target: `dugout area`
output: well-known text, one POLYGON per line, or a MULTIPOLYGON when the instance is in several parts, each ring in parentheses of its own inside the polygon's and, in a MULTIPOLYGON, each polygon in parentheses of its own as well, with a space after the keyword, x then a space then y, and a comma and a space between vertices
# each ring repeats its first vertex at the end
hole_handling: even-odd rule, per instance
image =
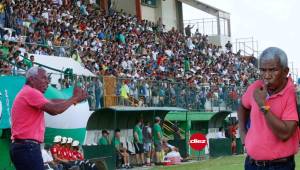
MULTIPOLYGON (((150 121, 152 126, 156 116, 158 116, 163 120, 168 113, 173 111, 179 112, 185 116, 188 110, 180 108, 174 107, 134 107, 118 106, 114 106, 97 110, 91 115, 88 121, 86 129, 87 131, 85 142, 85 144, 83 147, 85 158, 90 159, 101 164, 108 169, 115 169, 116 163, 116 151, 113 145, 101 146, 96 144, 101 137, 101 130, 105 129, 110 132, 110 138, 114 137, 113 136, 114 129, 119 128, 121 131, 121 141, 129 144, 133 139, 133 129, 135 125, 137 120, 142 119, 145 121, 150 121)), ((183 140, 176 143, 172 142, 176 145, 175 146, 179 147, 183 156, 186 156, 187 152, 185 142, 186 144, 185 138, 183 140)), ((127 145, 129 151, 134 151, 130 145, 127 145)))

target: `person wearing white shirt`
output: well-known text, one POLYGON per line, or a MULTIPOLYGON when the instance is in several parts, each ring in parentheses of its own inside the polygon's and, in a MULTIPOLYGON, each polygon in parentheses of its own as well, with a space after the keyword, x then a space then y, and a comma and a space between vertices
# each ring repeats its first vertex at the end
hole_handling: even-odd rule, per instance
POLYGON ((63 170, 63 166, 61 164, 57 164, 53 161, 53 157, 52 157, 51 153, 44 148, 44 145, 41 145, 41 152, 44 164, 44 169, 51 170, 63 170))
POLYGON ((217 138, 222 139, 222 138, 226 138, 225 135, 225 133, 223 127, 220 127, 218 132, 217 133, 217 138))

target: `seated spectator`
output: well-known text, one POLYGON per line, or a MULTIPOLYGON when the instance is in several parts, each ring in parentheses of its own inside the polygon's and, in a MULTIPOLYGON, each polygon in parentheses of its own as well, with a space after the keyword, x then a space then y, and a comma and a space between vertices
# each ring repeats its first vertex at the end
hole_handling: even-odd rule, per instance
POLYGON ((223 139, 221 138, 227 138, 225 136, 225 132, 223 128, 224 127, 220 127, 218 132, 217 133, 217 138, 223 139))
POLYGON ((178 150, 179 149, 175 147, 171 147, 173 148, 170 148, 170 150, 166 155, 164 158, 164 160, 169 161, 171 161, 172 164, 177 164, 181 163, 182 159, 182 158, 178 150))
POLYGON ((78 140, 74 140, 72 143, 71 151, 72 153, 72 159, 76 161, 79 160, 84 160, 84 157, 82 152, 80 152, 79 147, 79 142, 78 140))
POLYGON ((53 143, 53 144, 50 150, 53 158, 55 160, 53 161, 59 162, 63 162, 66 160, 61 159, 61 155, 62 151, 61 153, 62 145, 61 147, 62 137, 60 136, 55 136, 53 143))
POLYGON ((102 130, 102 136, 99 140, 98 144, 101 145, 109 145, 110 144, 109 137, 109 132, 106 130, 102 130))
POLYGON ((61 170, 63 169, 63 165, 59 164, 54 161, 52 156, 47 149, 45 145, 45 148, 42 144, 41 146, 41 152, 45 168, 46 169, 61 170))
POLYGON ((164 153, 165 157, 164 155, 164 161, 170 161, 173 163, 171 164, 176 164, 180 163, 182 159, 179 152, 178 153, 178 148, 176 148, 176 147, 169 144, 165 138, 163 141, 163 142, 162 146, 165 154, 164 153))
POLYGON ((96 164, 88 160, 85 160, 84 157, 83 153, 80 150, 80 144, 78 140, 74 140, 72 143, 70 152, 71 152, 72 157, 72 161, 73 165, 72 168, 76 168, 79 167, 80 169, 89 170, 97 170, 96 164))
POLYGON ((130 168, 129 158, 129 154, 127 150, 127 148, 126 148, 124 143, 121 143, 120 137, 121 139, 120 133, 120 129, 116 129, 115 132, 115 134, 113 138, 112 142, 116 149, 118 154, 117 157, 117 161, 121 159, 118 158, 121 158, 122 164, 121 168, 128 168, 126 169, 130 168))
MULTIPOLYGON (((64 168, 70 168, 74 166, 74 163, 72 161, 72 155, 69 149, 69 144, 67 145, 68 138, 64 137, 56 136, 54 139, 54 144, 51 149, 51 151, 54 161, 58 163, 63 165, 64 168)), ((69 140, 70 142, 70 139, 69 140)))

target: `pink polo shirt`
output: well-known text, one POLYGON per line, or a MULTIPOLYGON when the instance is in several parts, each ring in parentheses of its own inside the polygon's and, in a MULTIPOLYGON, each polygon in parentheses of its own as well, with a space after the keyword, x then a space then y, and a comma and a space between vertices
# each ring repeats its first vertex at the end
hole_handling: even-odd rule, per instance
MULTIPOLYGON (((295 132, 291 137, 291 138, 284 142, 276 137, 268 126, 264 116, 257 105, 253 96, 254 90, 259 87, 263 87, 263 81, 259 80, 249 86, 246 92, 242 98, 242 103, 244 107, 251 110, 250 114, 251 124, 247 134, 245 138, 245 145, 247 152, 253 159, 258 160, 271 160, 286 157, 297 153, 298 149, 299 139, 298 133, 295 132)), ((283 90, 276 94, 270 96, 267 102, 271 106, 270 109, 272 113, 282 120, 293 120, 298 121, 298 116, 297 112, 296 103, 295 89, 291 80, 289 79, 287 84, 283 90)))
POLYGON ((41 109, 48 101, 41 92, 27 85, 25 85, 17 95, 14 101, 12 108, 11 120, 12 122, 11 130, 12 134, 11 138, 12 140, 17 139, 33 139, 42 142, 44 141, 45 123, 44 117, 44 113, 41 109))

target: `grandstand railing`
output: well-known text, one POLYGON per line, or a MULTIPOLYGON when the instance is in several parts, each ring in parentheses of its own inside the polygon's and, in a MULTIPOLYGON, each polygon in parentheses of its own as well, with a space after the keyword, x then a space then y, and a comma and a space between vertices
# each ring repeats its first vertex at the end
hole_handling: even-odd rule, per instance
MULTIPOLYGON (((53 51, 53 52, 55 56, 66 57, 71 57, 72 53, 74 49, 70 46, 59 46, 51 44, 52 45, 50 45, 46 43, 33 43, 25 42, 26 37, 22 37, 17 41, 8 40, 1 38, 0 39, 3 45, 5 42, 10 43, 14 43, 20 45, 24 45, 24 47, 31 47, 33 46, 38 48, 40 47, 48 49, 53 51)), ((34 54, 34 52, 25 51, 28 53, 30 53, 34 54)), ((53 43, 52 40, 51 43, 53 43)))
POLYGON ((189 110, 206 111, 236 110, 241 95, 245 89, 244 87, 239 87, 235 85, 230 86, 226 86, 203 84, 196 85, 187 83, 182 83, 167 81, 163 81, 141 80, 135 79, 117 78, 117 86, 116 93, 118 105, 153 107, 181 107, 189 110), (126 99, 121 94, 121 89, 125 82, 127 86, 129 97, 126 102, 126 99), (132 99, 137 102, 133 102, 132 99))
MULTIPOLYGON (((184 20, 184 27, 188 26, 186 25, 194 26, 192 30, 194 33, 197 28, 199 32, 206 35, 213 36, 218 35, 218 29, 217 18, 201 18, 203 19, 198 19, 184 20)), ((228 36, 227 23, 228 25, 227 21, 221 18, 220 19, 220 26, 221 24, 220 31, 221 35, 228 36)))
MULTIPOLYGON (((167 81, 160 81, 144 80, 121 78, 117 78, 117 81, 115 95, 117 99, 117 105, 148 107, 181 107, 189 110, 206 111, 236 110, 240 95, 244 92, 244 87, 230 86, 221 86, 205 84, 193 85, 195 84, 182 83, 167 81), (121 94, 121 87, 124 82, 126 82, 127 94, 131 97, 125 100, 121 94)), ((88 101, 91 110, 98 109, 103 107, 103 95, 104 90, 102 85, 99 93, 96 93, 92 78, 92 77, 79 76, 74 74, 70 75, 67 74, 63 71, 54 69, 58 73, 51 73, 54 75, 60 77, 61 81, 59 84, 51 84, 51 85, 60 89, 69 87, 70 86, 79 86, 85 89, 89 95, 88 101), (100 107, 95 108, 96 99, 100 99, 100 107)), ((21 68, 13 62, 8 61, 5 57, 1 57, 0 59, 10 63, 12 65, 12 69, 8 75, 24 75, 26 68, 21 68)), ((37 63, 33 63, 41 67, 51 69, 51 68, 37 63)), ((101 82, 103 83, 102 77, 99 77, 101 82)))

